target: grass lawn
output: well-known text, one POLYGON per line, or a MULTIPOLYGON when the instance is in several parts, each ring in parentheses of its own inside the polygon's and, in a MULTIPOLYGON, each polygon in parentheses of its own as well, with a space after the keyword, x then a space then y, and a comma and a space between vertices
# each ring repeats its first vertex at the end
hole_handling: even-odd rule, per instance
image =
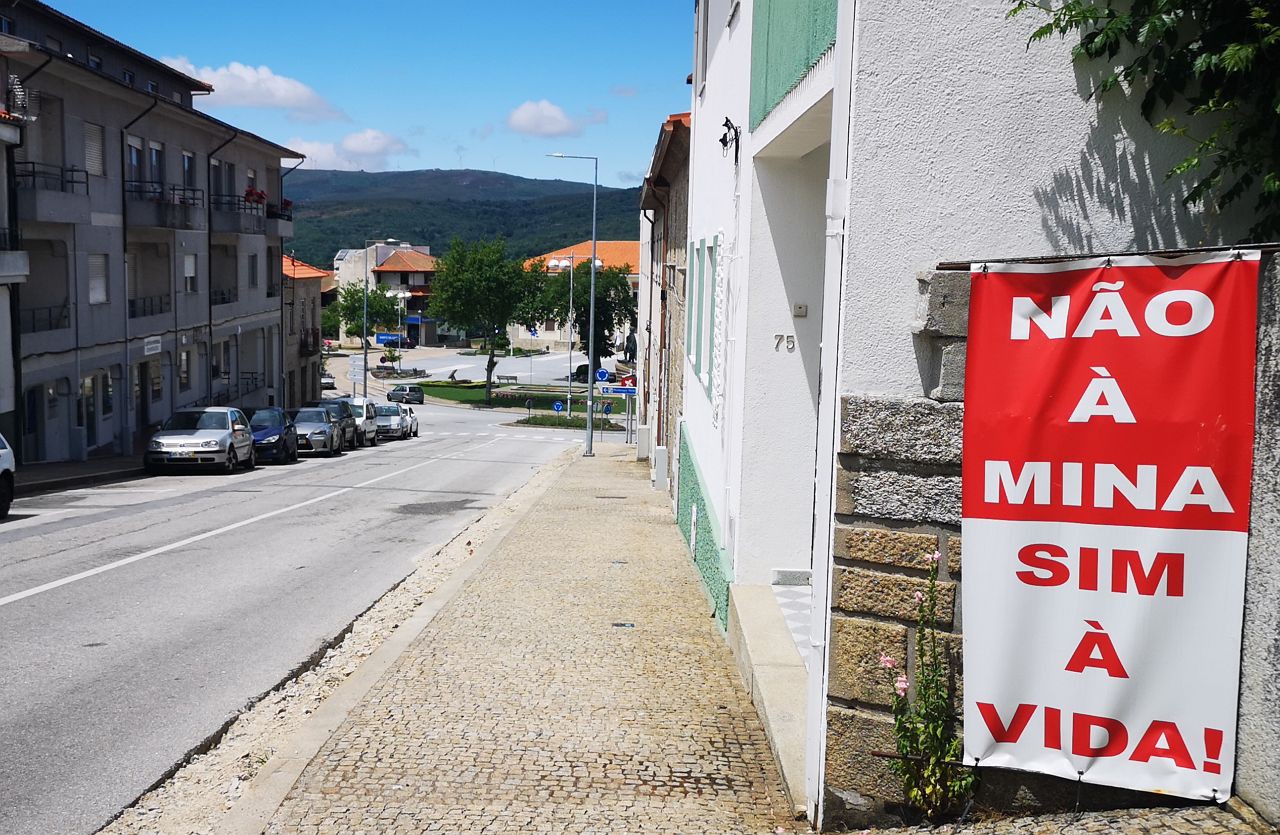
MULTIPOLYGON (((584 429, 586 425, 586 417, 576 415, 570 418, 553 415, 536 415, 516 420, 516 424, 525 425, 577 429, 584 429)), ((623 426, 609 421, 604 421, 602 416, 594 420, 594 427, 598 432, 601 428, 605 431, 623 431, 623 426)))
MULTIPOLYGON (((419 383, 426 396, 439 398, 469 405, 483 406, 485 402, 485 390, 483 382, 465 384, 441 382, 419 383)), ((544 411, 552 411, 554 402, 564 402, 566 396, 562 393, 542 392, 516 392, 507 387, 495 386, 492 406, 526 408, 526 401, 532 401, 531 408, 544 411)), ((596 397, 597 401, 611 403, 613 415, 621 415, 626 411, 624 398, 612 397, 596 397)), ((586 395, 584 389, 579 397, 575 391, 573 407, 576 414, 586 408, 586 395)))

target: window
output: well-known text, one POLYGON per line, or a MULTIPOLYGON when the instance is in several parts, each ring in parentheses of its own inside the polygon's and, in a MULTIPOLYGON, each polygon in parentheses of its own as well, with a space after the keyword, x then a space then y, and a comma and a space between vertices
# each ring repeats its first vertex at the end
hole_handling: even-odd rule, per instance
POLYGON ((697 89, 699 96, 704 92, 707 74, 709 38, 708 34, 709 26, 709 0, 699 0, 696 5, 697 48, 697 89))
POLYGON ((91 254, 87 256, 88 266, 88 300, 90 305, 104 304, 109 301, 108 272, 107 254, 91 254))
POLYGON ((184 150, 182 152, 182 183, 185 188, 195 188, 196 184, 196 166, 195 155, 191 152, 184 150))
POLYGON ((183 255, 183 265, 184 287, 186 293, 194 293, 198 292, 197 264, 197 255, 193 253, 188 253, 183 255))
POLYGON ((256 189, 256 170, 252 168, 248 168, 246 171, 247 189, 256 189))
POLYGON ((143 147, 141 138, 129 136, 127 140, 128 150, 126 180, 138 182, 143 179, 143 147))
POLYGON ((103 68, 103 63, 101 57, 93 54, 89 53, 87 57, 87 64, 90 69, 101 72, 103 68))
POLYGON ((98 176, 105 176, 104 135, 104 126, 85 121, 84 126, 84 137, 85 167, 88 174, 98 176))
POLYGON ((160 92, 158 83, 154 81, 148 81, 146 84, 146 92, 153 94, 157 94, 160 92))
POLYGON ((210 166, 209 191, 211 195, 218 195, 223 193, 221 188, 222 176, 221 164, 219 160, 215 159, 209 159, 210 166))
POLYGON ((46 36, 45 46, 51 51, 59 54, 60 56, 63 52, 63 46, 61 40, 51 36, 46 36))
POLYGON ((124 69, 122 72, 122 78, 123 82, 131 87, 135 85, 135 75, 133 71, 129 69, 124 69))
POLYGON ((152 361, 148 363, 150 379, 150 387, 151 401, 154 402, 161 400, 163 396, 163 386, 162 363, 158 361, 152 361))
POLYGON ((258 286, 258 257, 256 253, 248 255, 248 272, 249 284, 250 288, 258 286))
POLYGON ((179 362, 178 367, 178 378, 177 383, 179 391, 188 391, 191 387, 191 352, 190 349, 179 352, 178 358, 179 362))
POLYGON ((101 392, 101 413, 104 417, 112 415, 114 407, 114 392, 111 377, 109 372, 104 372, 100 377, 99 388, 101 392))
POLYGON ((695 317, 694 312, 690 307, 695 296, 695 287, 696 275, 695 268, 696 260, 695 255, 696 249, 694 243, 689 243, 688 250, 686 277, 686 285, 684 297, 686 302, 685 309, 686 326, 685 343, 686 354, 692 362, 694 355, 694 331, 695 317))
POLYGON ((715 292, 718 280, 716 255, 717 245, 714 238, 707 246, 707 268, 708 278, 706 318, 708 335, 705 349, 707 376, 708 381, 714 372, 715 318, 716 305, 715 292))
POLYGON ((164 144, 153 141, 149 143, 149 176, 152 181, 164 184, 165 180, 165 165, 164 144))
POLYGON ((0 34, 7 34, 11 35, 15 33, 14 24, 12 19, 6 16, 0 16, 0 34))

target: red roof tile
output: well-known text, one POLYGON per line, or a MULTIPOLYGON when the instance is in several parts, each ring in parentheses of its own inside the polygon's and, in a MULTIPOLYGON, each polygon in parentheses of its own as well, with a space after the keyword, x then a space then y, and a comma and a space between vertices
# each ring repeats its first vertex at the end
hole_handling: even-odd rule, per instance
POLYGON ((288 255, 282 255, 282 271, 284 276, 293 280, 305 280, 322 279, 332 276, 331 272, 320 269, 288 255))
MULTIPOLYGON (((602 262, 604 268, 629 267, 631 273, 638 273, 640 260, 640 241, 596 241, 596 258, 602 262)), ((592 252, 592 242, 589 240, 556 250, 527 260, 524 266, 529 267, 539 261, 546 263, 554 259, 563 260, 571 257, 575 264, 589 260, 592 252)))
POLYGON ((410 249, 396 250, 383 261, 381 265, 373 268, 373 272, 435 272, 437 260, 435 256, 429 255, 410 249))

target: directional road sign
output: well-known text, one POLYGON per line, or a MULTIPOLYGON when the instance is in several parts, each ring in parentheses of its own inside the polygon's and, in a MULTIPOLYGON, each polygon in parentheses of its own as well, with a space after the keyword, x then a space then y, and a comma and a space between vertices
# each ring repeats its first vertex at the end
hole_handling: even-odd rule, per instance
POLYGON ((606 395, 620 395, 635 396, 637 393, 637 387, 633 386, 600 386, 600 393, 606 395))
POLYGON ((562 401, 557 400, 553 403, 553 407, 554 411, 558 413, 564 411, 564 405, 562 401))
POLYGON ((604 367, 597 369, 596 374, 596 379, 601 382, 607 382, 608 380, 609 373, 604 367))

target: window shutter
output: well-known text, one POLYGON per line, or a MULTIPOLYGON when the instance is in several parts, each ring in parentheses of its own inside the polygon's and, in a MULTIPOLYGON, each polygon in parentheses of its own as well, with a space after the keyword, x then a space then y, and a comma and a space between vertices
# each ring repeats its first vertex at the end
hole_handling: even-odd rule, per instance
POLYGON ((107 286, 108 272, 107 254, 90 254, 87 258, 89 281, 89 304, 101 304, 108 302, 108 290, 107 286))
POLYGON ((84 127, 85 165, 87 173, 91 175, 105 176, 104 147, 104 126, 85 122, 84 127))

